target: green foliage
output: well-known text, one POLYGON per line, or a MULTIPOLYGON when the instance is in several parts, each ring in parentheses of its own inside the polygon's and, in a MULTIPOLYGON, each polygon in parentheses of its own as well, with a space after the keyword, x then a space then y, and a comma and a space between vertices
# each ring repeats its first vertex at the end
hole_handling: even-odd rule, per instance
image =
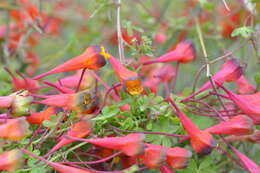
POLYGON ((231 36, 233 37, 240 36, 244 38, 248 38, 255 32, 254 28, 247 26, 242 26, 244 27, 237 28, 232 32, 231 36))

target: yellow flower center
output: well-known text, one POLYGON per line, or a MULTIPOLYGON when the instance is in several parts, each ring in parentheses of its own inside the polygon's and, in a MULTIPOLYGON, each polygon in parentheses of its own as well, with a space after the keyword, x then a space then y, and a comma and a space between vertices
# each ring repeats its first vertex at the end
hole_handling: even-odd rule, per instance
POLYGON ((102 46, 101 45, 101 50, 100 54, 104 56, 106 58, 104 59, 109 59, 110 58, 110 54, 109 54, 106 52, 104 47, 102 46))

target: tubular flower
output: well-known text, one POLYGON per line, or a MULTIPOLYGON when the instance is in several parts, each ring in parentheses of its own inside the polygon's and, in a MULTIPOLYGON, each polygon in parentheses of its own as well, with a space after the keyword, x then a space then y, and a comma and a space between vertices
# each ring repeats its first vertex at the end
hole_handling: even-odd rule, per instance
POLYGON ((178 169, 182 169, 186 167, 187 167, 188 163, 188 159, 192 157, 192 153, 189 151, 183 148, 177 147, 165 147, 158 145, 151 144, 147 144, 148 147, 158 148, 166 151, 166 160, 168 165, 173 168, 178 169))
POLYGON ((92 92, 91 90, 89 91, 84 91, 72 94, 62 94, 46 96, 46 99, 39 101, 33 101, 33 103, 39 104, 43 104, 51 106, 59 107, 64 108, 69 110, 73 110, 79 113, 89 113, 93 112, 96 107, 97 107, 99 100, 95 92, 92 92))
POLYGON ((120 80, 123 86, 128 93, 132 95, 138 95, 142 93, 143 92, 143 88, 141 80, 136 72, 131 71, 129 70, 116 59, 117 58, 111 57, 109 60, 112 66, 115 71, 116 74, 120 80))
POLYGON ((142 134, 130 134, 123 137, 110 137, 91 139, 84 139, 84 141, 100 147, 121 151, 123 153, 128 156, 135 156, 143 153, 144 151, 144 135, 142 134))
POLYGON ((47 109, 41 112, 33 113, 30 115, 26 117, 26 120, 31 124, 39 124, 37 125, 43 124, 41 123, 45 120, 50 120, 51 116, 56 114, 56 109, 53 107, 48 107, 47 109))
POLYGON ((246 76, 242 75, 241 76, 236 82, 238 86, 238 90, 240 94, 250 94, 255 92, 256 91, 256 87, 249 83, 245 77, 246 76))
POLYGON ((106 64, 106 60, 110 58, 110 56, 106 51, 104 47, 100 46, 90 46, 82 54, 71 59, 62 64, 47 72, 37 76, 33 78, 33 79, 37 80, 49 75, 57 73, 65 72, 70 71, 74 71, 87 68, 85 69, 95 70, 99 69, 105 65, 106 64))
MULTIPOLYGON (((240 62, 236 59, 233 58, 224 63, 219 71, 212 77, 213 81, 217 83, 222 84, 225 82, 232 82, 237 80, 238 79, 239 79, 243 72, 243 68, 240 66, 240 62)), ((190 96, 185 99, 185 100, 194 96, 212 87, 210 81, 209 81, 203 85, 197 92, 190 96)))
POLYGON ((176 45, 176 49, 173 50, 157 58, 158 59, 148 61, 143 63, 145 65, 147 65, 155 63, 164 63, 176 61, 182 63, 187 63, 193 60, 196 56, 196 52, 192 42, 190 41, 183 41, 176 45))
MULTIPOLYGON (((77 87, 78 83, 80 79, 82 72, 82 70, 79 70, 73 75, 65 77, 61 79, 57 82, 54 84, 58 85, 72 89, 78 88, 77 87)), ((95 79, 93 75, 88 71, 87 70, 84 74, 79 90, 84 90, 93 88, 95 85, 95 79)))
POLYGON ((260 167, 253 161, 238 150, 233 147, 231 147, 233 151, 243 164, 245 169, 251 173, 259 173, 260 171, 260 167))
POLYGON ((233 102, 247 115, 254 120, 254 124, 260 124, 260 108, 259 110, 260 104, 259 100, 260 96, 260 92, 254 93, 256 94, 252 94, 242 95, 236 94, 217 83, 228 95, 233 102))
MULTIPOLYGON (((74 137, 83 138, 87 136, 91 133, 92 127, 92 123, 89 119, 85 118, 72 125, 71 129, 68 131, 66 135, 69 136, 74 137)), ((61 137, 60 141, 50 150, 48 154, 52 153, 56 151, 62 147, 75 141, 75 140, 68 139, 63 137, 61 137)))
POLYGON ((216 145, 215 139, 213 137, 210 133, 204 130, 204 131, 199 129, 182 111, 181 113, 180 109, 175 104, 170 97, 168 100, 172 105, 174 107, 179 118, 186 131, 189 135, 190 136, 191 144, 194 150, 200 155, 209 154, 216 145))
POLYGON ((178 147, 174 147, 172 148, 168 148, 167 153, 167 161, 168 165, 172 167, 173 168, 178 169, 182 169, 186 167, 187 167, 188 163, 188 159, 192 157, 192 153, 189 151, 183 148, 178 147))
POLYGON ((21 79, 20 79, 14 76, 12 72, 9 69, 5 68, 5 70, 9 73, 12 78, 13 90, 16 91, 23 90, 27 90, 33 93, 37 92, 40 88, 40 86, 38 82, 39 81, 33 80, 34 79, 24 77, 21 73, 17 72, 19 76, 23 78, 21 79))
POLYGON ((226 134, 227 135, 237 135, 235 136, 247 135, 253 133, 253 128, 252 130, 253 124, 253 123, 252 119, 244 115, 240 115, 233 117, 228 121, 222 122, 207 129, 205 130, 212 134, 217 134, 222 135, 226 134))
POLYGON ((69 166, 64 165, 59 163, 49 161, 30 152, 26 150, 22 149, 22 153, 23 151, 24 153, 41 161, 52 167, 57 171, 60 173, 93 173, 93 171, 86 169, 77 168, 69 166))
POLYGON ((0 170, 5 171, 13 172, 14 171, 20 168, 22 164, 23 160, 22 156, 23 154, 18 150, 13 150, 5 152, 0 155, 0 170))
POLYGON ((2 138, 14 141, 19 141, 26 137, 29 133, 30 135, 29 125, 25 118, 26 117, 19 117, 21 118, 11 119, 7 120, 7 122, 3 124, 0 125, 0 138, 2 138))
POLYGON ((145 145, 148 147, 146 147, 143 155, 139 156, 138 157, 144 165, 148 167, 154 169, 152 168, 157 168, 161 167, 163 163, 166 159, 166 149, 165 149, 162 147, 156 147, 153 145, 145 145))

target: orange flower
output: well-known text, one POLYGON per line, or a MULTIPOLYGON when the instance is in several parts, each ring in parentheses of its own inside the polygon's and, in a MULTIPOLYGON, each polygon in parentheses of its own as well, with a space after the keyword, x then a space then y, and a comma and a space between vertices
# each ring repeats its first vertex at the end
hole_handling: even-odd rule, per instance
POLYGON ((218 8, 218 12, 221 18, 220 19, 219 23, 221 27, 221 33, 224 38, 231 38, 231 33, 232 35, 233 30, 240 26, 240 22, 242 15, 241 10, 237 10, 239 9, 239 6, 236 4, 229 4, 229 6, 230 10, 227 10, 225 6, 221 3, 218 8))
POLYGON ((102 67, 106 64, 106 59, 108 59, 111 57, 110 56, 106 51, 104 47, 96 46, 90 46, 82 54, 71 59, 62 64, 47 72, 32 78, 36 80, 52 74, 70 71, 73 71, 82 69, 86 68, 92 70, 96 70, 102 67))
POLYGON ((129 70, 115 58, 113 57, 112 56, 109 60, 112 66, 115 71, 116 74, 120 80, 123 86, 128 93, 132 95, 138 95, 142 93, 143 92, 143 88, 141 80, 136 72, 131 71, 129 70))
POLYGON ((166 159, 166 151, 163 147, 159 147, 152 145, 147 144, 143 155, 139 156, 138 157, 144 165, 148 167, 154 169, 152 168, 157 168, 161 167, 163 163, 166 159))
POLYGON ((13 119, 8 120, 5 124, 1 124, 0 127, 0 138, 2 138, 14 141, 19 141, 26 137, 29 133, 30 135, 29 125, 24 116, 19 118, 13 119))
POLYGON ((59 107, 64 108, 68 110, 73 110, 79 113, 89 113, 93 112, 98 105, 99 101, 99 99, 94 91, 90 90, 91 91, 86 90, 88 91, 77 92, 79 93, 67 94, 63 94, 44 96, 46 99, 39 101, 34 101, 31 103, 39 104, 43 104, 51 106, 59 107))
POLYGON ((135 156, 143 153, 144 151, 144 138, 145 138, 143 134, 130 134, 123 137, 108 137, 91 139, 75 138, 70 138, 77 140, 90 143, 97 146, 109 149, 118 150, 128 156, 135 156))
MULTIPOLYGON (((90 120, 85 118, 76 123, 72 125, 71 129, 68 131, 66 135, 69 136, 81 138, 85 137, 89 135, 92 129, 92 124, 90 120)), ((49 151, 47 155, 48 155, 56 151, 62 147, 75 141, 75 140, 68 139, 63 137, 61 137, 60 141, 49 151)))
POLYGON ((163 150, 166 152, 166 158, 167 164, 173 168, 178 169, 182 169, 186 167, 187 167, 188 163, 188 159, 191 158, 192 154, 191 152, 183 148, 177 147, 165 147, 158 145, 151 144, 147 144, 148 147, 151 147, 163 150))
POLYGON ((22 154, 19 150, 10 150, 12 151, 5 152, 0 155, 0 170, 4 171, 8 171, 12 172, 20 168, 23 161, 22 154))
POLYGON ((45 120, 50 120, 51 116, 56 114, 56 109, 53 107, 48 107, 47 109, 41 112, 33 113, 31 115, 26 117, 27 121, 31 124, 43 124, 41 123, 45 120))

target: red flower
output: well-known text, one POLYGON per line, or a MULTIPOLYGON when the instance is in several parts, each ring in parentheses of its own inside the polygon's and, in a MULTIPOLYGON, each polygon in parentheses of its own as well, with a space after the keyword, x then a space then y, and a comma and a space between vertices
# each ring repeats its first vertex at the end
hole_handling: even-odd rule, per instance
POLYGON ((165 63, 170 62, 177 61, 181 63, 187 63, 195 59, 196 54, 195 49, 191 41, 183 41, 176 45, 176 49, 173 50, 165 54, 154 60, 149 61, 142 63, 145 65, 156 63, 165 63))
POLYGON ((5 152, 0 155, 0 170, 5 171, 13 172, 14 171, 20 168, 22 164, 23 161, 22 154, 19 150, 10 150, 12 151, 5 152))
MULTIPOLYGON (((225 82, 232 82, 237 80, 242 75, 243 71, 242 67, 240 65, 239 61, 236 59, 230 59, 222 65, 221 69, 212 77, 213 81, 217 83, 222 84, 225 82)), ((183 100, 186 100, 212 87, 210 81, 209 81, 203 85, 198 91, 185 99, 183 100)))
POLYGON ((260 171, 260 167, 253 161, 245 155, 238 150, 233 147, 231 147, 234 152, 243 164, 246 170, 250 172, 251 173, 259 173, 260 171))
POLYGON ((252 119, 244 115, 240 115, 233 117, 228 121, 224 121, 205 130, 213 134, 217 134, 222 135, 226 134, 227 135, 234 135, 238 136, 251 134, 253 131, 253 123, 252 119))
POLYGON ((93 112, 95 108, 97 108, 99 101, 99 99, 94 91, 90 90, 91 91, 87 90, 88 91, 84 91, 72 94, 60 94, 56 95, 44 96, 46 99, 39 101, 34 101, 31 103, 39 104, 43 104, 51 106, 59 107, 64 108, 68 110, 73 110, 79 113, 89 113, 93 112))
POLYGON ((47 72, 32 78, 36 80, 52 74, 70 71, 74 71, 86 68, 92 70, 96 70, 102 67, 106 64, 106 59, 110 59, 110 55, 106 52, 104 47, 96 46, 90 46, 92 47, 88 47, 82 54, 71 59, 62 64, 47 72))
POLYGON ((12 80, 14 91, 25 90, 27 90, 33 93, 37 92, 40 88, 40 86, 38 82, 39 81, 33 80, 34 79, 24 77, 21 73, 17 71, 18 75, 21 75, 19 76, 23 78, 21 79, 20 79, 14 76, 12 72, 9 69, 5 68, 6 71, 11 75, 12 79, 12 80))
POLYGON ((50 120, 51 116, 56 114, 56 109, 53 107, 48 107, 47 109, 41 112, 33 113, 30 115, 26 117, 26 120, 31 124, 43 124, 41 123, 45 120, 50 120))
POLYGON ((188 163, 188 159, 192 157, 192 153, 189 151, 183 148, 177 147, 165 147, 158 145, 151 144, 147 144, 148 147, 160 149, 165 151, 166 153, 166 160, 168 165, 173 168, 178 169, 182 169, 186 167, 187 167, 188 163))
POLYGON ((238 86, 238 90, 240 94, 247 94, 254 93, 256 91, 256 87, 249 83, 245 77, 246 76, 242 75, 241 76, 236 82, 238 86))
MULTIPOLYGON (((57 82, 55 84, 65 87, 73 89, 76 89, 82 73, 82 70, 79 70, 73 75, 65 77, 61 79, 57 82)), ((86 71, 85 72, 83 78, 80 85, 80 90, 90 89, 94 87, 95 85, 95 79, 93 75, 90 72, 86 71)))
POLYGON ((21 118, 12 119, 8 120, 5 124, 1 124, 0 127, 0 138, 2 138, 14 141, 19 141, 26 137, 30 132, 29 128, 29 124, 28 123, 25 119, 25 117, 19 117, 21 118))
POLYGON ((123 86, 128 93, 132 95, 138 95, 142 93, 143 91, 143 87, 140 79, 137 73, 129 70, 115 58, 113 57, 112 56, 109 60, 112 66, 115 71, 116 74, 120 80, 123 86))
POLYGON ((148 167, 154 169, 152 168, 157 168, 161 167, 163 163, 166 159, 166 149, 162 148, 164 147, 159 147, 152 145, 147 144, 143 155, 139 156, 138 157, 144 165, 148 167))
POLYGON ((242 95, 236 94, 217 83, 219 87, 221 87, 229 96, 232 101, 247 115, 252 118, 255 124, 260 124, 260 104, 259 100, 260 96, 260 92, 254 93, 256 94, 252 94, 242 95))
POLYGON ((213 137, 210 133, 204 130, 204 131, 199 129, 183 112, 182 113, 175 103, 172 100, 172 99, 168 97, 167 99, 175 109, 177 114, 181 121, 186 131, 189 135, 190 136, 191 144, 193 148, 197 153, 201 155, 205 154, 209 154, 216 145, 215 139, 213 137))
POLYGON ((142 134, 130 134, 123 137, 108 137, 91 139, 73 138, 78 140, 90 143, 97 146, 109 149, 118 150, 128 156, 135 156, 143 153, 144 151, 144 135, 142 134))
POLYGON ((30 51, 26 51, 26 57, 30 63, 26 70, 27 74, 30 76, 31 76, 36 72, 38 68, 40 63, 40 59, 39 59, 38 55, 37 55, 34 53, 30 51))
POLYGON ((222 36, 226 38, 231 38, 231 33, 232 35, 233 30, 240 26, 241 15, 241 11, 237 9, 240 7, 235 4, 229 4, 229 6, 231 9, 232 10, 227 10, 225 6, 224 6, 222 2, 221 4, 218 8, 218 12, 221 18, 219 22, 220 25, 222 30, 221 31, 222 36))
MULTIPOLYGON (((73 124, 71 128, 66 134, 68 136, 76 137, 81 138, 88 136, 91 132, 92 128, 92 124, 89 120, 85 118, 74 124, 73 124)), ((68 139, 64 137, 61 137, 60 141, 49 151, 47 155, 56 151, 62 147, 75 141, 75 140, 68 139)))

